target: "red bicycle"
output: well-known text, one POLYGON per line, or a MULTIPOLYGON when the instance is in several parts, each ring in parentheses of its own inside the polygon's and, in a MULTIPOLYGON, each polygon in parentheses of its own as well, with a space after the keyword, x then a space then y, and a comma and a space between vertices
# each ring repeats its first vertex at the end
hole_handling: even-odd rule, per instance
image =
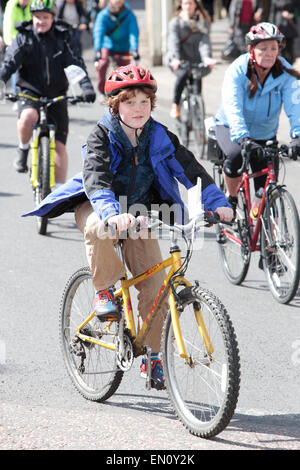
MULTIPOLYGON (((271 293, 278 302, 286 304, 292 300, 296 293, 299 285, 300 267, 300 227, 298 211, 292 196, 277 180, 275 168, 275 163, 280 157, 287 157, 287 146, 278 147, 278 142, 268 141, 265 147, 260 147, 266 162, 266 168, 254 173, 249 173, 249 163, 251 151, 247 147, 242 150, 243 163, 239 172, 243 176, 238 188, 238 200, 234 224, 230 226, 219 223, 217 227, 217 240, 224 273, 231 283, 238 285, 242 283, 246 277, 250 263, 251 253, 259 250, 261 254, 259 265, 264 270, 271 293), (252 201, 250 180, 263 175, 267 176, 255 218, 251 213, 252 201)), ((219 154, 218 161, 214 163, 218 168, 220 188, 224 189, 222 178, 223 159, 219 154)))

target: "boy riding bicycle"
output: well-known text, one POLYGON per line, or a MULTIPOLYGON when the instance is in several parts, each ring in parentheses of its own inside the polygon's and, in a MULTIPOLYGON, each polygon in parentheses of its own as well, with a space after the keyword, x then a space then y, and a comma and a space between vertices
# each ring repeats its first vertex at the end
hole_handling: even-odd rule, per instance
MULTIPOLYGON (((216 211, 222 220, 231 221, 233 213, 224 195, 217 187, 204 168, 198 163, 193 154, 179 143, 178 138, 165 127, 151 117, 151 112, 154 107, 157 84, 150 71, 139 66, 129 65, 114 70, 106 81, 105 88, 108 108, 89 136, 84 151, 83 175, 78 175, 44 200, 38 212, 44 215, 55 216, 75 206, 75 216, 78 227, 84 233, 87 257, 92 274, 95 289, 94 310, 99 320, 119 320, 121 315, 114 299, 112 287, 125 273, 125 268, 114 249, 115 240, 109 233, 106 227, 116 225, 117 233, 129 229, 135 222, 137 212, 142 213, 157 205, 167 204, 178 208, 177 221, 181 223, 185 213, 185 208, 180 196, 176 179, 189 188, 195 185, 199 176, 202 182, 202 200, 205 210, 216 211)), ((142 230, 140 237, 122 239, 122 245, 125 262, 133 276, 145 271, 151 266, 161 262, 162 258, 158 242, 153 236, 146 237, 142 230)), ((164 272, 160 273, 137 284, 139 321, 141 325, 149 311, 164 279, 164 272)), ((164 384, 160 361, 158 357, 163 316, 158 314, 145 341, 152 351, 152 382, 157 389, 162 389, 164 384)), ((141 365, 141 372, 145 375, 145 364, 141 365)), ((38 211, 33 211, 29 215, 36 215, 38 211)))

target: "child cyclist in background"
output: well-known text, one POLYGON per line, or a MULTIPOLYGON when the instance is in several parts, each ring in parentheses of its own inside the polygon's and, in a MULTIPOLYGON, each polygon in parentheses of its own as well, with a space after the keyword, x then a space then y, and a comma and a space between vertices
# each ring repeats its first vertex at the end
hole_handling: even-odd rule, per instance
MULTIPOLYGON (((232 220, 233 212, 223 193, 219 190, 203 167, 197 162, 193 154, 179 143, 178 138, 165 127, 151 117, 151 112, 154 107, 157 84, 150 71, 139 66, 130 65, 119 68, 111 73, 105 84, 108 108, 89 136, 85 150, 82 179, 86 199, 75 207, 75 216, 78 227, 84 233, 87 257, 92 274, 95 289, 94 308, 95 313, 100 320, 119 320, 121 315, 114 299, 112 287, 125 273, 125 268, 114 249, 114 241, 108 233, 107 226, 115 225, 118 233, 131 227, 135 221, 137 204, 150 210, 152 205, 166 203, 180 207, 180 218, 176 220, 183 224, 184 205, 181 199, 176 179, 188 188, 194 186, 200 176, 202 183, 202 200, 205 210, 217 211, 222 221, 232 220)), ((151 266, 161 262, 162 258, 158 241, 151 236, 142 236, 132 239, 128 237, 122 241, 125 262, 133 276, 145 271, 151 266)), ((158 389, 164 388, 163 374, 159 357, 160 343, 163 315, 158 315, 145 342, 151 349, 152 386, 158 389)), ((164 280, 164 273, 162 272, 137 284, 139 325, 144 321, 164 280)), ((56 209, 61 200, 70 200, 72 179, 44 200, 47 205, 55 200, 56 209)), ((142 376, 146 373, 144 360, 141 366, 142 376)), ((77 198, 80 192, 73 191, 77 198)))

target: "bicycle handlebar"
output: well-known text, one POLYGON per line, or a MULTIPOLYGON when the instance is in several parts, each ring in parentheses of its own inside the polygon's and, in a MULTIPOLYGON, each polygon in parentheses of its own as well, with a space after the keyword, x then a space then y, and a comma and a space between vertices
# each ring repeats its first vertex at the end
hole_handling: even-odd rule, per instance
POLYGON ((185 69, 189 72, 192 73, 194 70, 200 78, 201 78, 207 75, 211 72, 211 69, 209 65, 205 65, 203 62, 197 63, 192 63, 188 61, 181 61, 180 66, 180 67, 185 69))
MULTIPOLYGON (((278 142, 273 140, 270 140, 266 142, 265 146, 260 146, 262 145, 257 144, 257 150, 260 150, 262 153, 262 158, 267 160, 272 160, 275 156, 288 157, 288 146, 283 144, 279 147, 277 146, 278 142)), ((251 142, 247 140, 242 146, 241 154, 242 156, 242 165, 237 171, 238 175, 240 175, 247 170, 249 165, 251 154, 251 142)))
MULTIPOLYGON (((158 218, 156 211, 150 211, 146 217, 138 216, 135 221, 134 225, 129 228, 136 232, 138 232, 143 229, 149 229, 154 230, 158 228, 162 228, 171 232, 179 232, 177 233, 188 235, 197 230, 198 228, 197 224, 201 222, 206 222, 206 226, 209 226, 220 223, 220 217, 216 212, 204 211, 200 213, 196 216, 191 219, 187 224, 181 225, 176 223, 173 225, 169 225, 158 218)), ((107 226, 111 236, 115 236, 117 232, 116 224, 107 226)), ((225 224, 231 225, 231 222, 225 222, 221 222, 225 224)))
POLYGON ((75 104, 80 102, 84 102, 85 100, 83 96, 73 96, 61 95, 53 98, 41 97, 34 97, 30 95, 21 93, 13 94, 15 93, 5 93, 5 98, 9 100, 10 101, 15 102, 25 98, 31 100, 40 104, 41 105, 49 106, 54 103, 61 101, 69 101, 71 105, 72 104, 75 104))

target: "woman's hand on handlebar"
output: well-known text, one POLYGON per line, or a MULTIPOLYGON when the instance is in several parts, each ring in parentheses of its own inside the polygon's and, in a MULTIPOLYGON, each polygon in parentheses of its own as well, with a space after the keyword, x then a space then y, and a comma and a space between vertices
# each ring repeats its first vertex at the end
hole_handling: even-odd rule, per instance
POLYGON ((178 69, 181 64, 181 60, 177 59, 173 59, 169 64, 171 68, 175 71, 178 69))
POLYGON ((220 218, 220 221, 229 222, 231 222, 233 218, 234 214, 232 209, 228 207, 218 207, 215 212, 217 213, 220 218))

